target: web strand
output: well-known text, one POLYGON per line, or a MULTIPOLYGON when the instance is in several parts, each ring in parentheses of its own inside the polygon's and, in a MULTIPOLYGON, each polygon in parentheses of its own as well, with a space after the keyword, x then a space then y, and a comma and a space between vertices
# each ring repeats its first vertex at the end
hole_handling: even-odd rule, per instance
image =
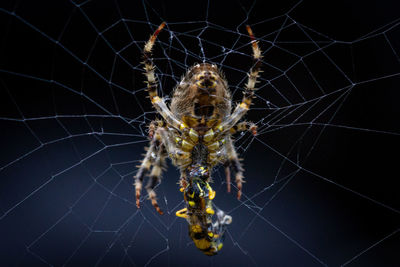
MULTIPOLYGON (((251 46, 243 26, 251 24, 262 51, 263 72, 248 116, 258 127, 258 136, 248 133, 236 134, 235 145, 246 167, 243 200, 239 201, 225 192, 226 184, 221 167, 215 170, 213 188, 217 189, 216 205, 233 217, 220 258, 204 259, 195 249, 187 234, 187 224, 173 215, 185 205, 177 184, 179 175, 170 164, 161 184, 156 187, 159 202, 167 212, 161 218, 142 195, 143 209, 136 209, 132 184, 144 147, 148 143, 147 124, 159 117, 147 100, 141 65, 141 50, 149 35, 174 8, 156 6, 152 1, 143 1, 133 9, 126 8, 124 3, 116 1, 106 6, 93 0, 68 2, 69 11, 54 11, 48 13, 61 19, 37 18, 23 3, 10 7, 0 7, 0 16, 9 22, 2 33, 0 76, 1 96, 4 105, 0 118, 1 128, 6 131, 0 138, 4 148, 0 161, 0 233, 8 238, 3 245, 16 249, 22 258, 10 254, 12 264, 77 265, 107 265, 110 261, 121 266, 157 266, 164 261, 171 265, 195 262, 206 265, 218 265, 233 260, 235 264, 250 263, 256 266, 269 262, 289 265, 292 258, 305 265, 347 265, 367 257, 368 252, 398 237, 400 212, 393 189, 393 181, 384 170, 392 163, 387 155, 395 146, 400 134, 398 125, 392 115, 398 112, 395 92, 400 76, 399 18, 376 26, 373 30, 350 41, 345 41, 307 25, 301 17, 302 0, 287 6, 283 14, 258 17, 259 1, 238 4, 240 19, 228 27, 221 21, 215 21, 216 3, 208 0, 202 4, 201 18, 183 21, 169 21, 156 41, 154 55, 160 94, 169 102, 174 86, 194 63, 207 62, 215 64, 225 72, 233 97, 233 104, 241 98, 251 63, 251 46), (377 165, 363 167, 381 171, 383 177, 357 177, 358 170, 348 168, 351 155, 363 158, 357 139, 366 140, 363 147, 387 146, 387 153, 370 153, 377 165), (325 250, 324 225, 339 232, 340 227, 322 216, 329 209, 338 222, 353 212, 369 222, 372 230, 365 232, 354 218, 348 223, 349 228, 338 234, 326 233, 333 247, 325 250), (314 225, 307 234, 286 218, 296 218, 314 225), (338 257, 333 239, 340 244, 353 242, 354 246, 342 247, 338 257), (48 244, 56 240, 67 243, 62 251, 48 244), (374 216, 388 219, 380 224, 375 223, 374 216), (372 118, 363 118, 371 110, 376 110, 372 118), (309 198, 317 201, 302 209, 309 198), (377 190, 369 184, 376 181, 377 190), (107 8, 107 16, 100 12, 107 8)), ((37 9, 46 14, 48 6, 37 9)))

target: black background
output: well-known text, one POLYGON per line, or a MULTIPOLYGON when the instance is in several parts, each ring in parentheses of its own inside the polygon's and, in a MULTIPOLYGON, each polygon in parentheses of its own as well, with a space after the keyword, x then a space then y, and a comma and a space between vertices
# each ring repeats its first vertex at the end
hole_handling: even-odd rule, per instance
POLYGON ((400 45, 399 8, 397 1, 93 1, 88 2, 50 1, 2 1, 0 8, 0 139, 2 152, 0 159, 0 251, 2 266, 38 266, 47 265, 89 266, 93 265, 154 266, 178 265, 201 266, 287 266, 340 265, 349 261, 350 266, 399 266, 399 196, 398 192, 399 108, 400 45), (170 165, 157 191, 160 204, 167 213, 160 217, 146 200, 139 212, 134 205, 132 178, 146 142, 146 124, 156 116, 146 96, 140 66, 140 51, 146 39, 162 21, 167 21, 167 29, 161 33, 155 51, 162 94, 167 97, 187 67, 203 60, 202 47, 206 58, 224 69, 236 101, 240 99, 246 73, 251 65, 249 40, 245 32, 245 24, 251 24, 264 52, 264 70, 254 107, 247 116, 248 120, 259 121, 260 135, 254 139, 248 134, 237 138, 237 146, 245 167, 244 204, 225 192, 224 177, 220 169, 216 169, 213 186, 218 193, 214 203, 233 217, 221 254, 210 258, 203 255, 189 241, 186 222, 175 217, 175 211, 183 207, 181 193, 177 190, 178 172, 170 165), (300 55, 324 92, 320 91, 297 57, 287 51, 300 55), (303 101, 325 96, 313 109, 303 101), (223 58, 221 46, 240 52, 223 58), (294 108, 299 103, 301 108, 280 113, 288 104, 294 108), (289 102, 278 94, 277 89, 289 102))

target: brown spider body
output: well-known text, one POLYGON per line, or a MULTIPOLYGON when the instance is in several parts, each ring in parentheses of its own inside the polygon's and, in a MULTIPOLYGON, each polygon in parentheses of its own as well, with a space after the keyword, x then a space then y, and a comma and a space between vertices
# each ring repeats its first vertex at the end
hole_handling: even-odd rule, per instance
MULTIPOLYGON (((197 140, 193 140, 192 138, 186 139, 195 150, 193 154, 193 149, 189 149, 185 150, 192 153, 191 159, 193 164, 199 164, 200 159, 207 158, 211 153, 215 152, 216 144, 210 143, 204 137, 206 133, 218 125, 226 117, 231 113, 231 97, 226 80, 223 75, 216 66, 206 63, 202 64, 198 64, 190 68, 182 80, 175 89, 173 95, 170 107, 172 113, 185 124, 196 132, 198 136, 197 140), (201 146, 196 145, 201 144, 201 146)), ((216 162, 211 160, 201 163, 207 165, 208 169, 212 169, 216 162)), ((188 164, 182 164, 179 168, 186 168, 188 164)))
MULTIPOLYGON (((231 111, 231 97, 228 86, 223 74, 218 70, 217 66, 206 63, 198 64, 189 69, 187 73, 175 89, 173 95, 171 103, 171 112, 181 119, 187 121, 188 126, 193 128, 202 123, 209 124, 228 116, 231 111)), ((199 126, 199 131, 203 130, 199 126)))
POLYGON ((243 180, 243 169, 240 163, 232 141, 231 135, 238 131, 250 130, 256 135, 256 125, 244 121, 238 123, 250 107, 260 70, 261 60, 261 52, 250 28, 246 27, 252 41, 254 65, 250 70, 242 102, 232 110, 231 104, 232 100, 227 81, 222 73, 215 65, 207 63, 198 64, 190 68, 174 90, 170 106, 157 94, 157 80, 154 72, 155 68, 152 59, 152 49, 158 34, 164 27, 166 23, 162 23, 146 44, 143 51, 145 74, 147 78, 147 88, 151 102, 163 120, 151 123, 149 127, 150 146, 135 177, 136 199, 137 207, 140 207, 140 198, 143 179, 150 171, 148 184, 146 188, 152 204, 161 215, 162 213, 157 202, 154 189, 159 182, 166 157, 170 158, 173 164, 179 168, 181 175, 180 183, 186 205, 186 207, 175 214, 184 218, 189 222, 189 234, 196 246, 207 255, 215 255, 222 247, 222 238, 225 226, 231 222, 231 217, 221 211, 217 212, 217 222, 213 223, 212 219, 214 212, 212 204, 215 194, 209 184, 213 167, 221 163, 225 165, 227 189, 230 193, 230 181, 231 171, 235 176, 235 180, 238 192, 237 196, 240 200, 243 180))

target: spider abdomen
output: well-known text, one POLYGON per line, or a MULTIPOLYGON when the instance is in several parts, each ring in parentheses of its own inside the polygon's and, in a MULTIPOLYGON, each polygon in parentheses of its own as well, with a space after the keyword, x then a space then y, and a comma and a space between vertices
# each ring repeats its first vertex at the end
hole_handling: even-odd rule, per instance
POLYGON ((203 118, 205 120, 220 119, 229 115, 231 111, 231 96, 224 76, 220 70, 214 65, 207 63, 201 63, 203 64, 198 64, 189 69, 175 89, 173 95, 171 103, 171 110, 177 117, 181 119, 185 116, 200 120, 203 118))

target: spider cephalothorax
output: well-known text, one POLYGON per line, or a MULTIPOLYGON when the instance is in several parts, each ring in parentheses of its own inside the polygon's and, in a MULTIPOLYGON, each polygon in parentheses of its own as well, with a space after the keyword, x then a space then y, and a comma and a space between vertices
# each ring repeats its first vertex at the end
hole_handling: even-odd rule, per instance
POLYGON ((216 65, 207 63, 197 64, 190 68, 176 87, 169 107, 157 93, 157 80, 154 72, 155 68, 152 59, 152 49, 158 34, 166 25, 162 23, 146 44, 143 51, 145 74, 147 78, 147 88, 152 104, 164 120, 152 122, 149 127, 150 146, 135 177, 136 199, 137 207, 140 207, 140 196, 144 177, 149 173, 149 181, 146 187, 151 202, 158 212, 162 214, 157 202, 154 188, 159 182, 166 157, 170 158, 174 165, 179 168, 181 176, 180 183, 186 205, 184 209, 177 212, 177 216, 185 218, 189 223, 189 234, 197 247, 208 255, 215 255, 222 247, 222 242, 225 226, 231 222, 231 217, 221 211, 217 211, 217 220, 213 222, 214 211, 212 201, 215 197, 215 193, 209 184, 213 167, 219 164, 224 164, 225 168, 227 188, 229 193, 231 184, 230 179, 233 172, 237 188, 237 196, 240 200, 243 180, 243 169, 240 163, 232 141, 231 135, 238 131, 250 130, 256 135, 256 126, 250 122, 238 122, 250 108, 261 64, 261 52, 249 26, 247 27, 252 43, 254 64, 250 71, 242 102, 234 108, 233 113, 231 106, 231 96, 226 79, 216 65))

